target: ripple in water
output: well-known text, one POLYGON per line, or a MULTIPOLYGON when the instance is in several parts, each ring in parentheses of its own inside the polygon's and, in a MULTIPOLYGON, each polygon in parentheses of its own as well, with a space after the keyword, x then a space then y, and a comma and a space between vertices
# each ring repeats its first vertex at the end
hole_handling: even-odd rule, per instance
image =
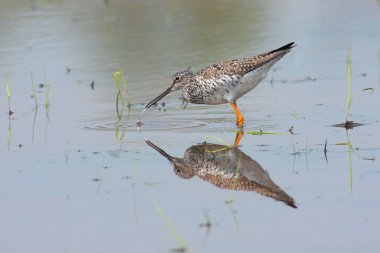
MULTIPOLYGON (((204 122, 187 120, 179 120, 173 121, 174 120, 166 121, 143 121, 140 127, 140 131, 167 130, 175 130, 182 129, 197 128, 202 127, 206 125, 204 122)), ((114 131, 118 128, 133 128, 137 129, 136 122, 108 122, 108 123, 88 125, 84 127, 85 129, 103 131, 114 131)))

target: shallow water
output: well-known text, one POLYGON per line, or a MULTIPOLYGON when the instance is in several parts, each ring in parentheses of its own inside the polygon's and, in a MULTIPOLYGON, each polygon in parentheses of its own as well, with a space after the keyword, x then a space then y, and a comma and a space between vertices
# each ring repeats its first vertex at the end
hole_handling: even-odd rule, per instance
POLYGON ((377 252, 380 246, 377 236, 380 224, 379 114, 380 98, 380 5, 378 1, 333 1, 329 3, 297 1, 158 1, 24 1, 0 1, 0 66, 3 88, 0 92, 0 158, 2 162, 0 181, 0 250, 6 252, 166 252, 186 245, 188 252, 279 252, 377 252), (144 142, 145 137, 172 157, 183 158, 186 150, 205 141, 210 144, 222 144, 216 137, 232 144, 235 138, 235 115, 229 105, 208 106, 190 104, 184 109, 178 93, 172 94, 142 116, 144 124, 138 133, 135 123, 145 104, 169 86, 172 74, 182 67, 191 66, 195 71, 215 62, 257 54, 283 45, 294 40, 298 45, 274 66, 264 81, 254 90, 240 99, 238 104, 245 117, 245 134, 236 152, 265 170, 273 183, 294 200, 297 209, 256 192, 222 189, 198 173, 188 179, 181 178, 168 160, 144 142), (117 92, 112 73, 120 68, 125 72, 132 104, 129 114, 125 108, 121 122, 117 117, 115 106, 117 92), (352 88, 353 100, 349 119, 364 125, 348 131, 331 126, 345 121, 347 69, 347 47, 351 48, 352 88), (8 101, 5 83, 6 73, 10 84, 12 116, 8 117, 8 101), (39 105, 36 110, 32 91, 31 71, 39 105), (260 130, 277 134, 252 135, 248 133, 260 130), (169 226, 174 226, 176 236, 171 234, 169 226), (44 106, 48 90, 49 107, 44 106), (287 130, 293 126, 294 136, 287 130), (335 144, 347 143, 348 139, 352 146, 335 144))

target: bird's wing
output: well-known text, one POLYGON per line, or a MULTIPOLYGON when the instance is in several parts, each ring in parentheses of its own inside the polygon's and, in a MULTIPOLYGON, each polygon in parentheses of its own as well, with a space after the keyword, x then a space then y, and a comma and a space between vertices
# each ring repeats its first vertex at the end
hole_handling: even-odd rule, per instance
POLYGON ((200 75, 206 79, 212 77, 224 75, 235 75, 242 76, 251 71, 276 59, 278 60, 287 53, 296 45, 292 42, 279 48, 256 56, 243 58, 238 60, 237 59, 225 61, 217 64, 214 64, 203 69, 196 74, 200 75))

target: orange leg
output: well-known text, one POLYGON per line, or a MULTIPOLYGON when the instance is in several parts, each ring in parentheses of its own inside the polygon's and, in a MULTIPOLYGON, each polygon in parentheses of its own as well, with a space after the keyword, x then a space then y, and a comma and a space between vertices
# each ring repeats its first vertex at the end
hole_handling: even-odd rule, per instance
POLYGON ((240 111, 239 110, 235 102, 230 102, 230 103, 236 114, 237 118, 236 124, 239 129, 243 128, 244 122, 244 118, 240 111))
POLYGON ((234 145, 232 146, 237 147, 238 147, 240 141, 243 137, 244 136, 244 132, 241 130, 239 130, 236 135, 234 145))

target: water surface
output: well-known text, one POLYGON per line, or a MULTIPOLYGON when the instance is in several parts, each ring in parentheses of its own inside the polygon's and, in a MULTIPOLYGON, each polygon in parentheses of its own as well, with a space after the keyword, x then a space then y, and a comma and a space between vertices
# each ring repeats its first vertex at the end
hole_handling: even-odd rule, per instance
POLYGON ((380 201, 379 139, 380 73, 380 6, 378 1, 265 1, 93 1, 1 1, 0 6, 0 66, 3 88, 0 92, 0 156, 1 160, 0 195, 2 206, 0 213, 0 247, 2 252, 165 252, 184 246, 169 232, 168 223, 155 206, 161 208, 190 252, 279 252, 377 252, 380 246, 378 240, 380 201), (235 138, 235 115, 229 105, 188 105, 184 110, 179 93, 169 95, 156 107, 144 114, 141 132, 137 131, 135 123, 144 105, 169 86, 172 74, 181 68, 189 66, 195 71, 215 62, 256 54, 279 47, 294 40, 298 46, 276 64, 259 86, 239 100, 238 104, 246 119, 245 134, 236 153, 260 165, 260 175, 269 175, 270 180, 295 202, 296 209, 257 192, 239 191, 237 187, 224 190, 199 175, 186 179, 177 176, 171 162, 145 143, 145 137, 172 157, 184 158, 188 149, 206 141, 209 145, 223 145, 216 137, 232 144, 235 138), (125 72, 132 105, 119 122, 115 108, 117 92, 112 73, 120 68, 125 72), (331 126, 345 121, 348 46, 351 50, 352 86, 353 99, 349 119, 364 125, 348 131, 331 126), (12 116, 8 117, 8 99, 5 85, 6 73, 10 84, 12 116), (30 73, 32 72, 39 106, 35 108, 30 73), (249 132, 261 130, 278 134, 252 136, 249 132), (47 91, 49 106, 45 107, 47 91), (293 136, 287 131, 293 126, 293 136), (363 90, 372 87, 373 92, 363 90), (353 145, 338 145, 349 142, 353 145))

